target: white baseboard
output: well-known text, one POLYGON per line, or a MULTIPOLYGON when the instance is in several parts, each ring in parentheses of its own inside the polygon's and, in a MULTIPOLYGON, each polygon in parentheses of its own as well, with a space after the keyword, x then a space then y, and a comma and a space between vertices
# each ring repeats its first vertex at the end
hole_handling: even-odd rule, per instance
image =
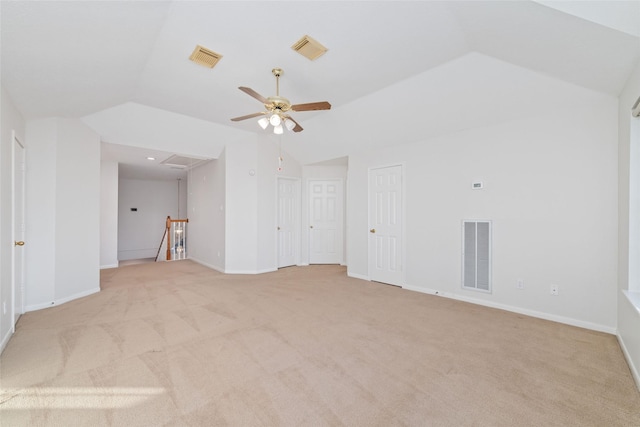
POLYGON ((62 298, 49 302, 31 305, 25 307, 25 312, 35 311, 59 305, 84 297, 100 292, 100 287, 92 289, 83 292, 62 298))
POLYGON ((0 343, 0 355, 4 350, 5 348, 13 334, 13 327, 11 327, 7 332, 0 343))
POLYGON ((616 334, 618 342, 621 348, 623 353, 631 372, 637 387, 640 391, 640 372, 638 371, 638 367, 634 366, 633 360, 628 350, 622 337, 618 334, 616 334))
POLYGON ((212 269, 221 273, 225 273, 224 268, 211 264, 202 261, 196 258, 189 257, 188 259, 199 264, 211 269, 212 269))
POLYGON ((101 270, 104 269, 118 268, 119 266, 119 264, 112 264, 108 265, 101 265, 100 268, 101 270))
POLYGON ((227 274, 236 274, 241 275, 239 274, 252 275, 261 274, 265 273, 274 272, 278 270, 275 268, 269 268, 271 269, 255 270, 225 270, 224 273, 227 274))
POLYGON ((252 275, 273 272, 277 271, 277 268, 271 268, 259 270, 225 270, 224 268, 207 263, 197 259, 198 258, 192 258, 188 258, 188 259, 204 266, 225 274, 245 274, 252 275))
POLYGON ((154 248, 138 249, 126 250, 122 250, 118 251, 118 260, 120 261, 141 259, 148 258, 155 258, 159 248, 154 248))
POLYGON ((446 293, 437 290, 402 285, 402 288, 409 290, 458 300, 475 304, 517 313, 529 316, 583 328, 616 335, 616 328, 575 319, 551 314, 509 305, 468 297, 461 295, 446 293))
POLYGON ((369 277, 367 276, 354 273, 351 273, 347 271, 347 276, 350 277, 364 280, 369 281, 369 277))

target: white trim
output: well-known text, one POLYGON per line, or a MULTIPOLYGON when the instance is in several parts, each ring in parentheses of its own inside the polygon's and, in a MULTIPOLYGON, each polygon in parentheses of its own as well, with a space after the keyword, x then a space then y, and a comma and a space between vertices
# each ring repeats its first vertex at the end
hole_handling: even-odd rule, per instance
POLYGON ((224 273, 227 274, 242 274, 253 275, 266 273, 273 272, 277 271, 277 268, 267 268, 269 269, 255 270, 225 270, 224 273))
POLYGON ((583 328, 615 335, 617 332, 616 328, 589 322, 584 321, 577 319, 526 309, 514 306, 487 301, 455 294, 448 293, 432 289, 409 286, 403 286, 403 289, 429 294, 462 301, 488 307, 500 309, 533 317, 583 328))
POLYGON ((13 334, 13 330, 11 329, 9 329, 5 335, 0 343, 0 355, 4 350, 5 348, 13 334))
POLYGON ((216 266, 201 261, 195 258, 190 258, 187 259, 190 260, 206 267, 214 270, 224 274, 244 274, 253 275, 273 272, 277 271, 277 268, 270 268, 259 270, 226 270, 221 267, 216 266))
POLYGON ((640 392, 640 373, 635 365, 634 366, 633 360, 627 348, 621 335, 616 334, 617 339, 627 363, 629 367, 637 387, 640 392))
POLYGON ((347 272, 347 276, 350 277, 363 280, 370 281, 369 277, 368 276, 355 273, 347 272))
POLYGON ((92 289, 86 291, 46 303, 37 304, 25 307, 25 312, 35 311, 59 305, 81 298, 92 295, 96 293, 100 292, 100 287, 92 289))
POLYGON ((104 269, 118 268, 119 267, 119 263, 115 264, 105 265, 101 265, 100 268, 101 270, 104 269))
POLYGON ((224 273, 224 268, 210 264, 204 262, 192 257, 188 257, 188 259, 201 265, 219 272, 222 273, 224 273))

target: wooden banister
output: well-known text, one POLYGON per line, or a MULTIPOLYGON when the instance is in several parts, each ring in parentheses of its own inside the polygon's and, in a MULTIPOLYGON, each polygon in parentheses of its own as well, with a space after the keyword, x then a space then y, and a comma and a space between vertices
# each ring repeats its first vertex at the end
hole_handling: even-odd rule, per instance
POLYGON ((170 216, 167 216, 166 223, 166 228, 165 233, 167 237, 167 242, 166 259, 167 261, 172 259, 171 254, 171 232, 172 223, 187 223, 190 221, 187 219, 173 219, 172 220, 170 216))

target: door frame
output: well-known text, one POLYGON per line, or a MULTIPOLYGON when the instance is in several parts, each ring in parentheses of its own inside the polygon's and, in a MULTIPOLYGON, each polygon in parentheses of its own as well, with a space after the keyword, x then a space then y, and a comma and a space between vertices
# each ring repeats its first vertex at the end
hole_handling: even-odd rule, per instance
POLYGON ((294 221, 295 223, 293 227, 294 233, 294 240, 295 244, 294 251, 294 265, 300 265, 300 252, 301 244, 300 240, 301 218, 301 178, 296 177, 277 175, 275 183, 276 189, 275 218, 274 230, 275 236, 276 269, 280 268, 279 251, 279 238, 278 234, 279 220, 279 202, 280 198, 279 183, 281 179, 284 180, 293 181, 294 187, 295 203, 294 201, 295 210, 294 221))
MULTIPOLYGON (((26 212, 25 213, 26 177, 26 147, 17 136, 15 130, 12 130, 11 135, 12 152, 11 167, 11 188, 12 192, 11 199, 11 241, 24 240, 25 232, 24 228, 26 212), (17 202, 16 193, 16 181, 15 177, 17 172, 16 151, 16 144, 21 145, 23 152, 23 164, 21 172, 22 176, 21 203, 21 219, 16 218, 16 208, 17 202), (22 236, 16 236, 16 227, 18 220, 22 225, 22 236)), ((23 247, 18 247, 14 244, 11 254, 11 306, 12 332, 15 332, 15 326, 17 322, 16 315, 20 315, 24 314, 25 288, 24 289, 25 267, 25 255, 23 247), (23 250, 20 267, 22 283, 16 284, 16 250, 23 250), (16 313, 16 303, 20 303, 19 313, 16 313), (17 301, 17 294, 18 286, 20 291, 19 297, 21 301, 17 301)))
POLYGON ((380 169, 384 169, 392 167, 400 167, 401 179, 401 201, 400 205, 402 211, 400 217, 401 222, 400 233, 401 243, 400 247, 402 252, 400 258, 401 266, 400 283, 394 284, 390 284, 402 287, 406 285, 406 256, 407 251, 406 224, 406 207, 407 201, 406 180, 406 166, 405 162, 397 162, 375 166, 367 167, 367 227, 365 231, 367 235, 367 276, 369 281, 373 281, 371 273, 372 272, 371 259, 371 247, 370 242, 371 236, 369 231, 371 228, 371 182, 370 180, 372 171, 380 169))

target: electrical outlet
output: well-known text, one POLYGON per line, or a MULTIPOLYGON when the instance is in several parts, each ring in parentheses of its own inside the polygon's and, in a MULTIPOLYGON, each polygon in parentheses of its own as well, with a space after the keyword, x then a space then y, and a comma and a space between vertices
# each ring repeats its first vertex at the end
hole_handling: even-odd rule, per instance
POLYGON ((559 293, 559 289, 558 285, 552 284, 551 283, 550 290, 551 295, 557 296, 559 293))
POLYGON ((518 279, 516 284, 516 288, 519 289, 524 289, 524 280, 522 279, 518 279))
POLYGON ((3 311, 3 315, 5 315, 7 312, 6 305, 6 301, 3 301, 2 306, 3 311))

